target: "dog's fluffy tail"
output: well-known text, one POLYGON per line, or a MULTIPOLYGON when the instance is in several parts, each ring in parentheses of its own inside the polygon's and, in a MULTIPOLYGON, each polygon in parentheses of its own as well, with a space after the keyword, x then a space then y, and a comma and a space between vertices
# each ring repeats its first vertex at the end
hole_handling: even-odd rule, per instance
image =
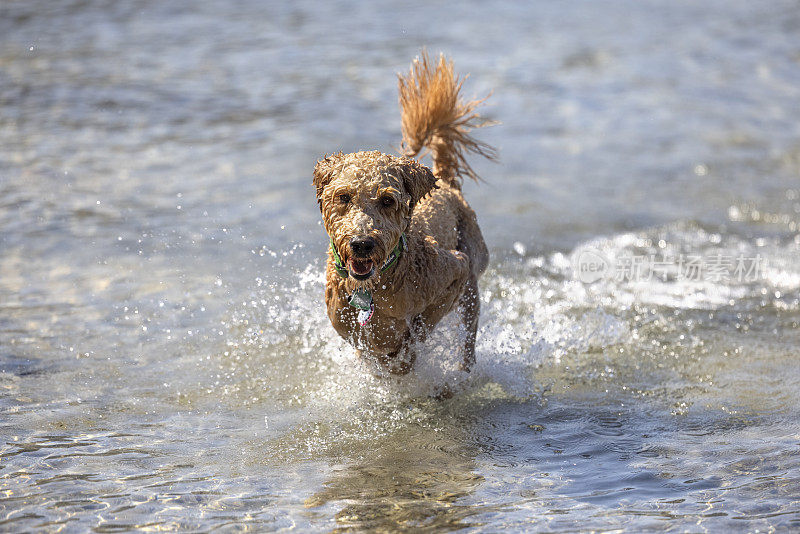
POLYGON ((494 124, 474 111, 489 97, 464 103, 458 94, 466 78, 459 78, 454 74, 453 63, 440 54, 438 61, 435 65, 424 51, 414 60, 407 76, 398 75, 399 99, 402 110, 402 150, 405 156, 414 157, 425 147, 432 152, 434 175, 456 187, 460 187, 460 177, 467 176, 478 181, 479 177, 466 160, 467 153, 476 153, 492 160, 496 159, 496 149, 473 138, 469 133, 472 129, 494 124))

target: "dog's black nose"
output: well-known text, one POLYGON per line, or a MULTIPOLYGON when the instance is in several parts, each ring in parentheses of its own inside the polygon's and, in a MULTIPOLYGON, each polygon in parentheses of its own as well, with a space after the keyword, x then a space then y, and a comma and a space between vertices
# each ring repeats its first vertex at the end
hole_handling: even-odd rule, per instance
POLYGON ((362 237, 358 236, 351 239, 350 244, 352 250, 355 256, 365 257, 369 256, 375 247, 375 242, 372 238, 368 237, 362 237))

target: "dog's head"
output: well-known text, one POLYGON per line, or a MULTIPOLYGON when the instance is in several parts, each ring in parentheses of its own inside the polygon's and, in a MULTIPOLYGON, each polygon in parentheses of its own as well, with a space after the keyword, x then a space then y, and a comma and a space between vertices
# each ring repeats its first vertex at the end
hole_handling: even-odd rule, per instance
POLYGON ((377 274, 408 227, 415 204, 435 186, 436 179, 428 168, 410 158, 392 156, 373 151, 328 156, 318 162, 315 168, 313 182, 326 230, 331 237, 344 266, 355 281, 365 283, 377 274))

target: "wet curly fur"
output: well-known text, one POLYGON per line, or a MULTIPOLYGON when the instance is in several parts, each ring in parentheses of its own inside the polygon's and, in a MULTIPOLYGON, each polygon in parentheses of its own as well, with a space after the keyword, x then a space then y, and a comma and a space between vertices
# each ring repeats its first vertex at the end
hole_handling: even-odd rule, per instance
POLYGON ((333 250, 329 250, 326 272, 326 300, 328 315, 337 332, 352 343, 360 354, 376 359, 393 373, 404 374, 411 370, 416 357, 412 345, 421 339, 456 306, 467 332, 461 368, 468 371, 473 363, 479 309, 478 278, 486 269, 489 255, 474 212, 461 194, 461 176, 478 178, 464 157, 470 151, 493 159, 495 150, 469 136, 470 129, 487 124, 474 110, 483 100, 464 102, 458 97, 463 81, 454 76, 453 65, 441 55, 435 65, 424 53, 414 61, 408 75, 399 77, 404 156, 394 156, 375 151, 328 155, 316 163, 313 181, 325 229, 350 275, 345 278, 336 272, 333 250), (347 303, 351 293, 361 288, 370 290, 376 308, 372 319, 363 327, 357 320, 358 311, 347 303), (390 268, 380 270, 404 234, 408 247, 390 268), (413 158, 425 147, 433 154, 433 171, 413 158))

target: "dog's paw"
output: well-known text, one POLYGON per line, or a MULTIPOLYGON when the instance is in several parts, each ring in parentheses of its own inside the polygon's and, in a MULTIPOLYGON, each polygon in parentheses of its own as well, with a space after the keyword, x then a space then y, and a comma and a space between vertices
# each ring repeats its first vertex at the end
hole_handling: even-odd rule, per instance
POLYGON ((430 397, 435 400, 442 401, 447 400, 453 397, 455 393, 447 383, 442 385, 437 385, 434 390, 430 397))

